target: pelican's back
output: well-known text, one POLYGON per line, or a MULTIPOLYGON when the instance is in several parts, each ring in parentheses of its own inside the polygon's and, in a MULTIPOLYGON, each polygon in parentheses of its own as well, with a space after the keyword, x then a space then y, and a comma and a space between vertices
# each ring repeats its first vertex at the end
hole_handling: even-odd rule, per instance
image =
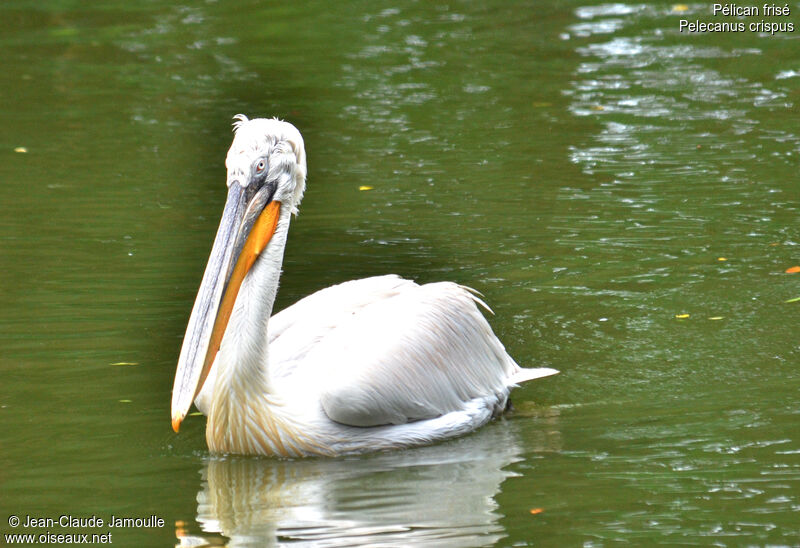
POLYGON ((349 282, 320 291, 275 316, 270 324, 271 358, 275 358, 274 348, 281 359, 281 375, 313 378, 319 389, 319 400, 328 417, 341 424, 364 427, 404 423, 433 418, 464 409, 467 404, 476 400, 491 401, 502 412, 510 386, 519 382, 555 373, 552 369, 521 369, 508 354, 479 310, 477 298, 464 287, 448 282, 421 285, 392 275, 349 282))

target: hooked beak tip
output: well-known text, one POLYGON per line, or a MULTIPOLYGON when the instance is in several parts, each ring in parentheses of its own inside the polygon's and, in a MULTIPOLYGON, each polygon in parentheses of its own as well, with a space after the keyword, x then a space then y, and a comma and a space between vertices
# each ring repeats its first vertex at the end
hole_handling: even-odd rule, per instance
POLYGON ((178 415, 172 417, 172 427, 175 433, 178 433, 179 431, 180 426, 182 422, 183 418, 178 415))

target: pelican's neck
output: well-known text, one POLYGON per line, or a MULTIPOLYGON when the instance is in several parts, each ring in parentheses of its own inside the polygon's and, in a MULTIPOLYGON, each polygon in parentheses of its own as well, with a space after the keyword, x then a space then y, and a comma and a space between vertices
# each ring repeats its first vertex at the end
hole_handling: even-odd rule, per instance
POLYGON ((216 452, 248 454, 266 454, 274 444, 264 437, 264 427, 274 423, 273 402, 281 402, 270 381, 268 362, 268 325, 277 292, 284 251, 290 222, 291 207, 282 206, 274 234, 244 279, 235 302, 228 325, 213 367, 217 369, 215 383, 211 396, 206 435, 209 448, 216 452))
POLYGON ((218 374, 220 380, 242 384, 241 388, 262 393, 270 391, 268 363, 268 325, 277 293, 283 258, 291 217, 291 207, 281 206, 279 218, 274 234, 245 277, 240 288, 220 349, 217 360, 220 370, 218 374))
POLYGON ((287 407, 283 395, 271 380, 268 362, 268 325, 277 292, 284 250, 290 222, 291 208, 282 205, 279 219, 273 236, 243 281, 213 368, 218 368, 216 382, 212 393, 206 432, 208 447, 215 452, 227 453, 296 456, 310 454, 326 454, 330 451, 305 433, 287 407))

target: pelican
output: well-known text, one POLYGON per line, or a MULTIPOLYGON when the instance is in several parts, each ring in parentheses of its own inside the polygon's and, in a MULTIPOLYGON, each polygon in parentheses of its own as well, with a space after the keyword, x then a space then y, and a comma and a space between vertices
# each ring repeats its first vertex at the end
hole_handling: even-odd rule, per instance
POLYGON ((448 281, 420 285, 392 274, 347 282, 318 291, 272 316, 291 216, 296 213, 306 186, 306 157, 302 136, 292 124, 276 119, 252 119, 237 114, 234 124, 234 139, 226 158, 228 198, 182 344, 173 388, 171 408, 173 429, 177 432, 193 401, 207 417, 206 442, 212 453, 281 456, 333 456, 423 445, 468 433, 505 411, 510 389, 519 383, 559 372, 549 368, 519 368, 492 331, 478 306, 486 306, 472 290, 448 281))

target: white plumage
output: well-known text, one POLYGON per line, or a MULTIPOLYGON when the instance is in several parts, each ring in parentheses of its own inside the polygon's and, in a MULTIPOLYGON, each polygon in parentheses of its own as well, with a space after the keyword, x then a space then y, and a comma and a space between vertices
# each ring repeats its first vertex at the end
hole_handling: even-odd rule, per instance
MULTIPOLYGON (((332 455, 421 445, 463 434, 481 426, 505 409, 510 389, 517 383, 558 373, 550 368, 521 369, 507 353, 478 308, 484 304, 467 288, 448 282, 420 285, 392 274, 343 283, 314 293, 270 318, 292 211, 296 209, 305 188, 305 153, 299 131, 284 121, 240 118, 228 160, 229 186, 239 184, 252 195, 259 189, 257 172, 263 158, 269 165, 261 186, 272 185, 270 201, 277 204, 274 230, 263 250, 259 249, 244 276, 227 324, 213 329, 224 329, 221 344, 195 404, 208 416, 206 439, 212 452, 291 456, 332 455)), ((187 399, 187 371, 201 366, 180 360, 173 395, 173 425, 183 419, 187 399)), ((208 308, 203 296, 218 294, 201 288, 189 327, 210 320, 195 319, 196 310, 208 308)), ((221 314, 216 307, 225 306, 212 303, 214 317, 221 314)), ((209 266, 219 252, 216 243, 209 266)), ((184 344, 198 339, 187 334, 184 344)), ((235 273, 217 278, 235 279, 235 273)), ((234 270, 223 265, 220 272, 234 270)))

